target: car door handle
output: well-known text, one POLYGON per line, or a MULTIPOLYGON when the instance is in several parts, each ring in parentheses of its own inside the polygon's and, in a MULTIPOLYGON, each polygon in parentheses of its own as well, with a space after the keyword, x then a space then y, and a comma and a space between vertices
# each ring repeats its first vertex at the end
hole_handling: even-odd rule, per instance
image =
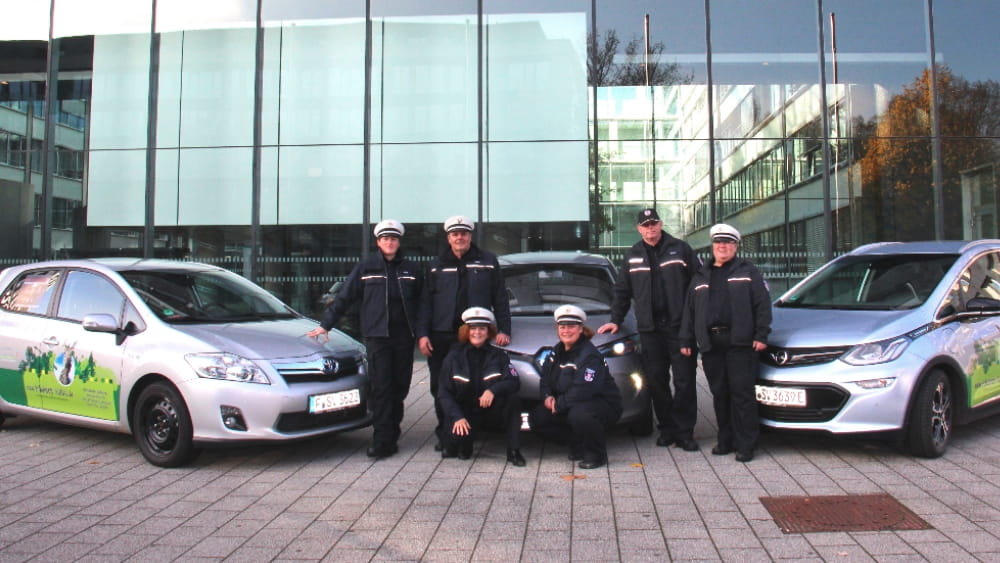
POLYGON ((56 337, 48 337, 44 339, 43 338, 42 343, 49 346, 54 346, 58 345, 59 341, 56 337))

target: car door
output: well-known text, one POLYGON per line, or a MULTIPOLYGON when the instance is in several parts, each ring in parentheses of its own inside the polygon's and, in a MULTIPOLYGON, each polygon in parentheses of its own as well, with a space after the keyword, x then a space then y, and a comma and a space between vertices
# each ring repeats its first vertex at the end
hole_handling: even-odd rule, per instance
MULTIPOLYGON (((949 348, 965 358, 962 364, 966 372, 968 395, 968 406, 974 408, 1000 398, 1000 316, 993 313, 969 318, 961 322, 954 334, 949 348)), ((955 281, 947 299, 947 309, 963 312, 971 299, 982 298, 1000 301, 1000 253, 988 252, 973 259, 955 281)))
POLYGON ((45 328, 49 322, 48 315, 57 293, 57 289, 65 271, 59 268, 47 268, 27 271, 16 277, 0 294, 0 399, 11 405, 44 410, 47 396, 42 383, 51 373, 51 358, 41 344, 45 328))
POLYGON ((45 394, 45 410, 101 420, 114 421, 119 419, 122 356, 126 347, 114 333, 88 331, 84 329, 82 322, 85 316, 97 314, 110 315, 120 327, 126 298, 113 282, 98 272, 74 269, 67 272, 51 317, 43 328, 40 348, 51 357, 51 372, 40 382, 45 394))

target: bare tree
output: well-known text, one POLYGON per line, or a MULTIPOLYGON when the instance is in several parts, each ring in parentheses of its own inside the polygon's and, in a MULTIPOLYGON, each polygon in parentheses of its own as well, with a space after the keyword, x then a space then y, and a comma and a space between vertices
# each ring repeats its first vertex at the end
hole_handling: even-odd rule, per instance
MULTIPOLYGON (((644 52, 644 40, 635 36, 626 43, 623 50, 624 62, 615 63, 615 58, 619 53, 621 42, 615 30, 611 29, 605 32, 603 38, 598 34, 596 43, 592 33, 588 34, 588 80, 591 85, 602 86, 634 86, 647 84, 646 58, 644 52)), ((666 48, 662 42, 656 42, 649 47, 649 85, 657 86, 679 84, 689 84, 693 78, 691 74, 682 72, 679 64, 658 62, 666 48)))

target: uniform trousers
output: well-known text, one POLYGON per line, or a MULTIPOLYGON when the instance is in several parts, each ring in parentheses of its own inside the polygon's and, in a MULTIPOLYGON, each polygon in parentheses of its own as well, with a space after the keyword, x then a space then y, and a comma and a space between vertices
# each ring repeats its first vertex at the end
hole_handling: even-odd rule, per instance
POLYGON ((695 355, 685 356, 680 353, 680 341, 668 330, 657 330, 649 332, 640 332, 642 351, 641 355, 646 379, 649 385, 654 411, 658 420, 657 427, 661 433, 675 440, 692 440, 697 415, 696 378, 697 361, 695 355), (671 371, 673 376, 673 394, 671 390, 671 371))
POLYGON ((521 400, 517 393, 506 396, 495 396, 490 407, 482 409, 478 404, 478 398, 474 405, 460 405, 464 416, 470 425, 470 431, 468 435, 460 436, 453 433, 451 429, 455 421, 449 421, 449 444, 459 451, 470 452, 479 432, 486 430, 499 430, 505 433, 508 449, 520 449, 521 400))
POLYGON ((587 461, 607 461, 606 432, 618 419, 619 413, 603 399, 598 398, 572 405, 567 411, 554 414, 541 403, 531 411, 529 420, 532 430, 546 438, 561 443, 569 443, 572 455, 587 461))
POLYGON ((373 414, 373 447, 395 447, 401 434, 400 427, 404 412, 404 401, 408 394, 412 378, 414 351, 414 339, 408 336, 387 338, 371 337, 363 339, 367 350, 369 379, 371 387, 371 395, 369 401, 373 414))
POLYGON ((433 350, 432 355, 427 358, 430 380, 430 389, 433 399, 437 424, 434 431, 439 443, 443 445, 447 443, 451 428, 445 429, 446 416, 437 399, 440 382, 440 374, 444 360, 452 347, 457 343, 457 332, 435 332, 431 333, 429 337, 433 350))
POLYGON ((710 351, 702 351, 703 366, 713 397, 713 404, 718 426, 718 445, 724 449, 732 449, 744 453, 752 453, 756 446, 759 436, 759 421, 755 390, 758 361, 758 353, 750 346, 731 346, 728 334, 712 334, 711 347, 710 351))

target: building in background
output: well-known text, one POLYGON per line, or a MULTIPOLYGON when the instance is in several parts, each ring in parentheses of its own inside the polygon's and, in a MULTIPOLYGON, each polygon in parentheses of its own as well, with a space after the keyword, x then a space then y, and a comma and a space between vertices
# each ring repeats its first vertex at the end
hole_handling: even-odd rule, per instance
POLYGON ((603 0, 418 2, 413 0, 227 0, 207 3, 190 0, 27 0, 0 22, 0 223, 6 234, 0 246, 0 265, 58 256, 159 256, 217 263, 255 279, 307 314, 319 311, 322 295, 371 247, 370 225, 387 216, 407 224, 406 249, 425 260, 443 249, 440 220, 456 213, 476 218, 478 244, 499 253, 546 249, 580 249, 615 255, 635 241, 634 212, 652 204, 658 208, 668 231, 706 249, 708 227, 717 220, 732 223, 744 233, 744 250, 781 289, 837 253, 870 241, 998 237, 996 183, 1000 126, 1000 52, 989 24, 1000 17, 1000 5, 992 0, 945 3, 928 0, 777 0, 749 3, 736 0, 603 0))

